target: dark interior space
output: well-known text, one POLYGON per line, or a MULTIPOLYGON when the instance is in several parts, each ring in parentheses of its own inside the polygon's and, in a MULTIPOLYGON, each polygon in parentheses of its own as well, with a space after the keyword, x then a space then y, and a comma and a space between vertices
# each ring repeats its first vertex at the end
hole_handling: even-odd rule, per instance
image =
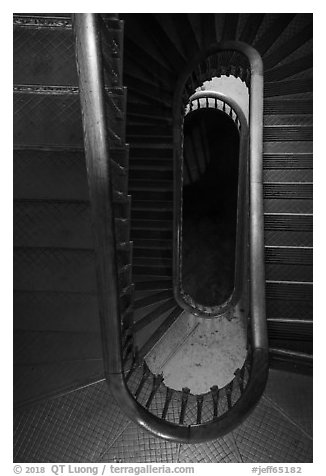
POLYGON ((191 170, 192 181, 186 185, 184 181, 183 195, 182 281, 184 291, 192 297, 196 303, 208 306, 216 306, 224 303, 231 295, 234 285, 236 232, 239 147, 239 132, 232 119, 226 114, 221 111, 210 108, 206 108, 189 113, 185 118, 184 129, 184 169, 191 170), (204 162, 200 154, 206 157, 206 167, 203 172, 199 172, 198 164, 204 162))

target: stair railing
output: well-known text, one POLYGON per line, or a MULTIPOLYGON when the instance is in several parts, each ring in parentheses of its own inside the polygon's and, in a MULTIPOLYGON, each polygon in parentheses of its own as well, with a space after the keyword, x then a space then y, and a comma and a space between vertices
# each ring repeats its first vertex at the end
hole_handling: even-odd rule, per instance
MULTIPOLYGON (((163 380, 161 376, 152 375, 144 361, 142 366, 137 365, 137 354, 131 353, 131 362, 128 356, 129 343, 127 338, 123 347, 122 340, 125 336, 121 321, 121 314, 119 306, 118 275, 116 257, 116 244, 109 157, 110 151, 108 145, 107 118, 105 114, 104 87, 99 14, 74 14, 73 21, 76 40, 76 52, 78 68, 80 95, 84 133, 84 142, 92 213, 96 260, 98 294, 105 375, 110 387, 110 391, 123 411, 134 421, 157 437, 179 442, 194 443, 214 439, 230 431, 242 421, 258 400, 264 388, 267 374, 267 346, 262 335, 253 339, 253 353, 248 349, 249 358, 237 372, 234 379, 223 390, 214 385, 209 393, 203 395, 191 396, 187 388, 178 393, 164 386, 160 393, 162 406, 158 415, 152 407, 163 380), (177 422, 168 421, 174 392, 180 394, 177 422), (206 397, 210 400, 211 416, 209 421, 203 421, 203 401, 206 397), (187 414, 190 401, 195 396, 196 410, 194 417, 190 424, 187 414), (221 394, 224 399, 224 408, 220 407, 221 394), (132 382, 138 371, 138 375, 135 386, 132 382), (148 387, 148 379, 152 379, 152 387, 148 387)), ((254 329, 262 332, 262 327, 257 315, 261 310, 256 303, 254 329)), ((179 111, 179 99, 176 95, 176 105, 179 111)), ((182 83, 178 92, 182 92, 182 83)))

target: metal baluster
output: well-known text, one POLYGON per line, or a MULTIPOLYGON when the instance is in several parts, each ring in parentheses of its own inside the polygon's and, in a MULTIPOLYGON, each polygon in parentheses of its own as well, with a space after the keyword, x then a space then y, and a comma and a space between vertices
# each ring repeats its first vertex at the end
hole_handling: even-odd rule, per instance
POLYGON ((211 387, 211 390, 213 402, 213 419, 215 420, 218 416, 218 409, 219 393, 219 389, 217 385, 211 387))
POLYGON ((143 364, 143 374, 141 380, 137 389, 134 395, 135 395, 136 400, 137 399, 142 389, 145 382, 149 376, 150 372, 150 371, 145 361, 143 364))
POLYGON ((230 108, 229 115, 233 120, 233 111, 231 107, 230 108))
POLYGON ((226 104, 223 100, 223 112, 227 111, 226 110, 226 104))
POLYGON ((233 385, 233 381, 232 381, 226 386, 225 390, 227 399, 228 409, 230 410, 232 407, 232 395, 233 385))
POLYGON ((125 378, 126 382, 128 382, 128 381, 135 370, 137 365, 136 365, 139 360, 138 350, 139 349, 135 348, 133 354, 133 359, 131 365, 131 367, 125 378))
POLYGON ((239 375, 239 385, 241 393, 241 395, 244 391, 244 380, 245 372, 246 368, 244 364, 243 366, 240 370, 239 375))
POLYGON ((202 417, 202 413, 203 401, 204 399, 203 395, 197 395, 197 418, 196 423, 199 424, 201 423, 202 417))
POLYGON ((197 102, 197 109, 200 109, 200 101, 198 97, 197 102))
POLYGON ((235 381, 236 381, 239 387, 240 391, 240 392, 242 395, 244 390, 243 379, 243 374, 241 374, 241 373, 244 367, 242 367, 242 369, 237 369, 234 373, 235 377, 235 381))
POLYGON ((190 113, 193 109, 193 101, 191 101, 189 105, 189 107, 190 113))
POLYGON ((173 391, 171 388, 167 387, 166 391, 166 395, 165 402, 162 414, 162 419, 165 420, 168 411, 169 405, 171 401, 173 393, 173 391))
POLYGON ((217 99, 215 96, 215 109, 218 109, 217 103, 217 99))
POLYGON ((145 405, 147 409, 149 408, 156 393, 159 387, 163 380, 163 375, 155 375, 157 376, 153 376, 153 384, 151 393, 145 405))
POLYGON ((209 108, 209 99, 210 98, 206 97, 206 108, 209 108))
POLYGON ((188 399, 190 391, 190 389, 186 387, 185 386, 182 390, 181 410, 180 413, 179 423, 182 424, 184 423, 185 414, 186 412, 186 408, 188 403, 188 399))
POLYGON ((132 338, 131 338, 128 343, 125 349, 125 352, 123 358, 123 364, 124 366, 129 357, 132 352, 133 346, 133 342, 132 338))

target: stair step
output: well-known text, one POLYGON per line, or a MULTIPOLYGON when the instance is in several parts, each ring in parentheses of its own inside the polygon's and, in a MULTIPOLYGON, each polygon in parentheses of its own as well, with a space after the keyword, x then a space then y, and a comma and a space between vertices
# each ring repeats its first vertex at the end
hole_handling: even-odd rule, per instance
POLYGON ((300 231, 313 231, 313 216, 305 214, 270 214, 264 213, 264 225, 265 229, 272 230, 277 230, 300 231))
POLYGON ((173 195, 172 191, 161 191, 141 190, 132 190, 132 198, 138 202, 141 201, 147 201, 154 202, 163 201, 168 202, 173 200, 173 195))
POLYGON ((173 149, 172 144, 154 144, 154 146, 151 144, 135 144, 135 146, 132 146, 130 152, 130 158, 131 162, 134 158, 141 159, 149 158, 151 159, 155 158, 156 159, 166 159, 173 160, 173 149))
POLYGON ((313 360, 312 353, 306 352, 294 352, 287 350, 289 349, 271 347, 269 348, 270 364, 271 368, 277 370, 292 372, 299 372, 303 374, 311 375, 313 371, 313 360))
POLYGON ((172 244, 171 239, 150 239, 147 238, 139 240, 134 240, 134 249, 143 250, 148 250, 149 252, 152 250, 159 251, 161 250, 162 252, 168 250, 172 252, 172 244))
POLYGON ((172 262, 172 256, 164 257, 161 256, 155 257, 148 256, 150 257, 134 257, 133 262, 134 266, 141 266, 154 267, 162 265, 163 266, 170 266, 171 268, 172 262))
POLYGON ((148 136, 145 131, 142 135, 134 135, 128 134, 127 139, 128 137, 128 142, 130 142, 131 143, 133 147, 137 147, 137 144, 143 144, 145 140, 149 140, 151 145, 155 146, 156 145, 160 146, 161 143, 166 143, 163 145, 166 145, 169 140, 170 140, 172 144, 172 137, 167 136, 163 135, 152 136, 148 136))
POLYGON ((289 354, 292 353, 295 358, 295 361, 298 362, 298 355, 306 357, 306 356, 310 355, 311 361, 312 364, 313 344, 312 340, 308 340, 304 341, 300 340, 289 340, 270 338, 269 341, 269 348, 273 355, 276 350, 281 351, 285 351, 289 354))
POLYGON ((280 199, 264 199, 264 207, 265 213, 270 214, 295 214, 312 215, 313 211, 313 204, 312 200, 302 199, 297 200, 293 199, 292 200, 280 199))
POLYGON ((285 170, 288 169, 293 169, 297 170, 306 169, 312 169, 313 165, 312 160, 313 158, 312 154, 295 154, 290 153, 286 154, 264 154, 263 164, 264 170, 279 169, 285 170))
POLYGON ((313 122, 313 114, 301 114, 264 114, 264 126, 271 127, 278 127, 299 126, 303 127, 312 126, 313 122))
POLYGON ((130 240, 130 221, 129 219, 115 218, 115 230, 116 238, 117 242, 129 242, 130 240))
MULTIPOLYGON (((162 75, 160 75, 156 68, 150 70, 150 64, 151 60, 147 63, 144 62, 146 61, 143 57, 141 58, 132 55, 130 49, 127 47, 125 50, 125 61, 124 66, 125 74, 124 78, 127 86, 129 82, 132 83, 134 78, 142 83, 149 83, 153 87, 160 88, 161 86, 163 91, 169 90, 169 87, 166 85, 172 84, 173 80, 173 76, 168 73, 166 73, 161 70, 162 75)), ((128 42, 128 46, 131 46, 131 49, 134 49, 130 42, 128 42)))
POLYGON ((305 199, 312 200, 313 196, 313 185, 310 183, 265 183, 264 186, 264 199, 272 198, 285 199, 305 199))
POLYGON ((312 259, 313 257, 311 248, 287 247, 265 247, 265 259, 267 263, 282 263, 293 264, 312 265, 312 259))
POLYGON ((14 333, 14 349, 13 360, 14 366, 19 365, 25 366, 34 364, 36 366, 63 362, 84 361, 90 359, 101 359, 100 333, 66 332, 40 331, 16 330, 14 333))
MULTIPOLYGON (((74 87, 55 87, 51 86, 45 87, 34 86, 30 87, 14 87, 14 144, 24 146, 55 146, 82 147, 84 144, 78 88, 74 87)), ((123 146, 125 141, 125 125, 126 91, 119 88, 108 90, 106 96, 106 113, 109 119, 108 134, 109 140, 112 146, 123 146)))
POLYGON ((172 230, 173 226, 173 224, 171 220, 146 220, 132 219, 132 229, 133 231, 138 230, 172 230))
POLYGON ((97 293, 94 252, 90 250, 48 248, 14 248, 14 289, 25 291, 76 292, 97 293))
POLYGON ((313 247, 313 231, 304 231, 272 230, 265 230, 265 242, 266 246, 292 246, 313 247))
MULTIPOLYGON (((84 153, 82 149, 55 147, 44 148, 36 147, 24 147, 14 149, 14 199, 21 199, 49 200, 76 201, 88 201, 89 197, 85 159, 84 153)), ((113 159, 124 167, 128 167, 128 149, 115 149, 109 151, 113 161, 113 159)), ((130 200, 127 195, 119 199, 119 203, 130 200)), ((113 200, 118 200, 116 194, 113 200)))
POLYGON ((132 239, 136 244, 138 240, 150 239, 153 240, 165 240, 172 239, 173 234, 172 230, 162 229, 158 229, 142 228, 136 229, 132 228, 132 239))
POLYGON ((173 181, 173 171, 171 170, 149 170, 145 168, 138 170, 133 167, 129 175, 131 183, 132 182, 141 180, 145 181, 146 180, 155 181, 153 182, 160 181, 173 181))
POLYGON ((311 100, 304 99, 300 100, 284 99, 281 100, 273 98, 275 99, 264 99, 264 116, 269 114, 274 115, 278 115, 283 114, 287 115, 291 114, 295 117, 296 115, 311 114, 313 113, 313 105, 311 100))
POLYGON ((142 276, 146 277, 149 276, 168 277, 172 276, 172 267, 167 265, 166 266, 162 265, 153 266, 149 266, 133 265, 133 272, 134 276, 142 276))
POLYGON ((33 201, 26 201, 20 200, 14 202, 14 226, 13 230, 14 238, 14 246, 35 247, 78 248, 92 249, 94 245, 92 232, 89 202, 33 201))
POLYGON ((137 332, 141 330, 145 327, 150 324, 157 319, 164 313, 175 307, 175 302, 174 298, 172 298, 158 305, 157 308, 145 315, 134 323, 134 332, 137 332))
POLYGON ((155 192, 162 191, 172 191, 173 189, 173 183, 169 180, 154 180, 150 181, 138 179, 130 179, 129 189, 131 192, 136 191, 151 191, 155 192))
POLYGON ((313 145, 312 141, 276 141, 268 142, 264 141, 263 146, 264 156, 267 154, 291 154, 295 155, 300 154, 312 154, 313 150, 313 145))
POLYGON ((263 135, 263 141, 283 141, 313 141, 313 130, 311 126, 299 125, 301 126, 283 125, 275 125, 271 126, 264 126, 263 135))
POLYGON ((143 359, 154 346, 164 335, 176 320, 182 313, 183 309, 177 306, 172 310, 172 311, 163 321, 152 334, 149 339, 144 342, 139 351, 139 357, 143 359))
POLYGON ((295 16, 295 14, 288 14, 284 14, 276 17, 271 21, 267 25, 260 36, 254 40, 253 46, 258 50, 261 55, 263 55, 267 52, 293 19, 295 16))
POLYGON ((154 280, 152 279, 148 281, 144 280, 140 280, 140 281, 135 278, 135 287, 136 291, 141 291, 162 290, 172 289, 172 282, 171 278, 165 279, 154 280))
POLYGON ((312 16, 311 19, 311 23, 307 24, 304 28, 292 35, 290 39, 287 36, 284 40, 280 42, 277 48, 274 48, 272 52, 268 54, 264 57, 264 68, 266 71, 276 66, 280 61, 284 61, 284 59, 301 46, 312 38, 313 31, 312 22, 312 16))
POLYGON ((171 159, 167 159, 147 158, 146 157, 141 159, 139 158, 133 158, 131 164, 131 173, 136 173, 140 174, 144 172, 148 171, 156 173, 162 172, 166 172, 173 175, 173 163, 171 159))
POLYGON ((160 70, 162 67, 164 71, 166 70, 171 73, 173 71, 161 51, 158 47, 154 42, 149 40, 146 28, 142 23, 142 19, 138 15, 132 14, 124 14, 123 18, 124 18, 128 25, 128 28, 126 28, 126 41, 130 42, 137 48, 133 51, 141 58, 144 51, 146 57, 151 58, 152 62, 153 68, 160 70))
POLYGON ((162 210, 158 209, 154 210, 137 210, 133 209, 132 214, 132 218, 138 220, 172 220, 173 218, 173 211, 171 210, 162 210))
POLYGON ((268 82, 284 80, 289 78, 292 80, 298 78, 298 73, 302 78, 302 72, 306 72, 306 77, 312 77, 312 73, 313 61, 312 55, 307 55, 307 56, 296 59, 295 60, 277 67, 265 72, 264 77, 265 81, 268 82))
POLYGON ((13 296, 14 318, 14 328, 18 329, 46 331, 50 328, 53 332, 57 331, 82 332, 100 332, 99 323, 98 319, 93 318, 98 315, 98 302, 96 292, 92 293, 79 292, 37 291, 31 290, 29 291, 14 291, 13 296))
POLYGON ((24 21, 19 22, 19 16, 14 16, 14 23, 13 48, 14 53, 13 58, 13 76, 14 84, 40 85, 77 86, 78 82, 75 57, 74 42, 73 32, 71 26, 71 19, 68 20, 68 26, 66 20, 50 18, 40 18, 29 21, 27 26, 24 21))
POLYGON ((95 360, 64 362, 60 364, 52 364, 33 366, 23 366, 14 368, 14 408, 25 408, 30 405, 46 401, 57 396, 61 396, 65 393, 70 393, 93 383, 105 380, 103 364, 103 359, 95 360))
POLYGON ((286 261, 282 263, 269 263, 266 259, 265 270, 265 275, 266 279, 271 281, 276 280, 292 282, 312 282, 313 278, 313 271, 312 264, 308 265, 294 264, 288 264, 286 261))
POLYGON ((132 203, 132 209, 136 211, 160 211, 173 212, 173 202, 171 201, 155 201, 137 200, 133 200, 132 203))
POLYGON ((80 101, 77 88, 61 87, 63 88, 53 87, 41 88, 36 86, 28 89, 22 88, 14 90, 14 144, 26 146, 66 146, 83 147, 83 134, 80 107, 80 101))
POLYGON ((280 339, 280 337, 285 340, 299 340, 308 341, 312 340, 313 334, 313 320, 303 320, 285 319, 279 318, 281 319, 268 319, 267 322, 269 338, 272 339, 280 339))
POLYGON ((157 293, 151 293, 151 294, 136 300, 135 300, 134 304, 134 308, 137 309, 142 309, 153 304, 161 302, 171 298, 171 290, 167 290, 157 293))
POLYGON ((297 79, 299 80, 280 81, 265 83, 264 90, 264 97, 268 98, 278 96, 289 96, 302 93, 309 92, 313 91, 313 83, 312 79, 297 79))
POLYGON ((154 125, 147 125, 144 129, 143 125, 132 125, 128 124, 127 129, 127 131, 128 135, 133 136, 148 136, 148 138, 160 136, 167 137, 172 139, 172 134, 173 132, 170 126, 154 125))
POLYGON ((145 248, 134 248, 134 259, 137 258, 159 258, 168 259, 172 260, 172 249, 155 249, 147 248, 143 247, 145 248))
POLYGON ((313 169, 284 169, 280 168, 278 169, 274 169, 265 169, 263 172, 263 179, 264 183, 272 183, 283 182, 287 183, 292 182, 304 182, 311 183, 313 180, 313 169))
POLYGON ((169 108, 157 107, 150 105, 151 106, 145 105, 139 105, 131 103, 128 103, 128 117, 130 116, 131 118, 136 117, 141 117, 148 118, 152 120, 167 121, 172 123, 172 114, 171 116, 172 110, 169 108))

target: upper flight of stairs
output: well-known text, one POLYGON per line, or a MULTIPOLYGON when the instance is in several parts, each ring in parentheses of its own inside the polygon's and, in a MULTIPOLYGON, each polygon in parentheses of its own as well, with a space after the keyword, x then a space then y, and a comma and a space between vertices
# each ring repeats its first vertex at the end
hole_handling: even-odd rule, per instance
MULTIPOLYGON (((300 361, 300 353, 312 354, 312 31, 312 16, 308 14, 122 14, 123 23, 115 18, 107 18, 112 36, 103 40, 108 47, 107 61, 117 73, 109 96, 114 126, 110 133, 112 166, 115 189, 116 232, 120 242, 121 298, 126 314, 134 310, 136 344, 143 356, 182 312, 172 295, 173 174, 172 101, 175 82, 190 58, 203 47, 217 40, 235 39, 247 42, 256 48, 263 57, 265 72, 264 117, 264 198, 267 314, 272 363, 289 359, 282 351, 296 353, 296 362, 300 361), (122 64, 124 70, 123 83, 127 91, 122 86, 122 64)), ((70 16, 64 15, 23 14, 14 18, 14 282, 15 375, 17 404, 69 390, 103 378, 99 331, 93 244, 73 35, 70 16)))

